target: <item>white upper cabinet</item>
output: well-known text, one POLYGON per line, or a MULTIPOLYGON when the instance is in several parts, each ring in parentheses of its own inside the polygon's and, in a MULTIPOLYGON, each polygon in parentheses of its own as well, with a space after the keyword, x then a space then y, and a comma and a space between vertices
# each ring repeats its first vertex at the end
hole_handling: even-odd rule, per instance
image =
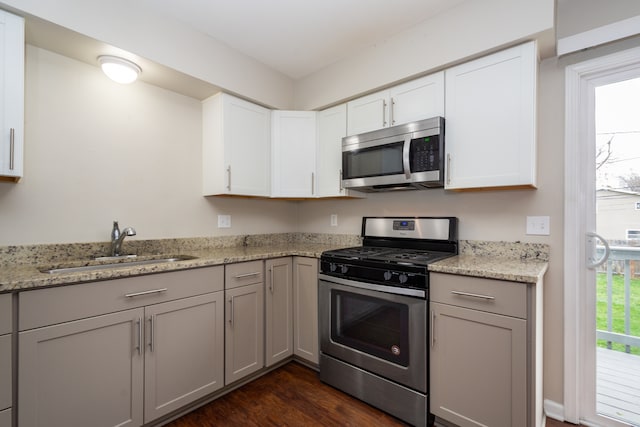
POLYGON ((446 70, 446 171, 445 188, 454 190, 492 188, 534 188, 536 183, 536 88, 537 70, 536 47, 533 41, 446 70))
POLYGON ((347 134, 352 135, 432 117, 444 115, 444 72, 439 72, 378 92, 356 99, 347 103, 348 115, 347 134))
POLYGON ((310 111, 278 111, 272 111, 272 197, 316 197, 316 112, 310 111))
POLYGON ((25 48, 24 29, 24 19, 0 10, 0 72, 3 76, 0 80, 0 95, 2 102, 0 117, 0 180, 17 181, 23 174, 24 117, 24 52, 25 48))
POLYGON ((386 127, 388 126, 388 90, 371 94, 354 100, 347 103, 347 134, 352 135, 366 132, 386 127))
POLYGON ((270 196, 270 137, 271 111, 267 109, 224 93, 220 93, 203 101, 203 195, 223 195, 270 196))
POLYGON ((393 126, 438 116, 443 116, 445 111, 444 78, 444 73, 440 72, 410 81, 401 85, 393 87, 389 89, 390 99, 390 109, 389 114, 390 126, 393 126))
POLYGON ((320 197, 327 197, 346 196, 346 191, 341 185, 342 175, 342 138, 346 136, 347 116, 347 107, 345 103, 337 106, 318 112, 317 119, 317 160, 316 164, 317 178, 317 195, 320 197))

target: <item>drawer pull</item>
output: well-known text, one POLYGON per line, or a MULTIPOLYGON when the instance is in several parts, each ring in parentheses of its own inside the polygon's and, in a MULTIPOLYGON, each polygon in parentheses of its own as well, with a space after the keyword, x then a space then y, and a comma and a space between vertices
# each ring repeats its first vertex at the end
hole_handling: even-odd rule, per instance
POLYGON ((258 276, 261 273, 259 272, 252 272, 254 273, 250 273, 238 275, 234 276, 235 279, 240 279, 250 277, 258 276))
POLYGON ((125 294, 125 297, 130 298, 147 295, 153 294, 166 292, 168 288, 159 288, 161 289, 157 289, 139 292, 127 294, 125 294))
POLYGON ((495 300, 494 296, 485 295, 470 293, 458 291, 451 291, 452 294, 460 296, 464 296, 482 299, 489 300, 495 300))

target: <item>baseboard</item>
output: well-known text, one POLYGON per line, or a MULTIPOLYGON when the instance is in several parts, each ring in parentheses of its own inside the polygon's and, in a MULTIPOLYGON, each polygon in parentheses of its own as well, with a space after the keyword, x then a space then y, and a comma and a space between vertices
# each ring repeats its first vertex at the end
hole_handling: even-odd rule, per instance
POLYGON ((544 399, 544 412, 546 416, 555 420, 563 422, 565 421, 564 414, 564 405, 547 399, 544 399))

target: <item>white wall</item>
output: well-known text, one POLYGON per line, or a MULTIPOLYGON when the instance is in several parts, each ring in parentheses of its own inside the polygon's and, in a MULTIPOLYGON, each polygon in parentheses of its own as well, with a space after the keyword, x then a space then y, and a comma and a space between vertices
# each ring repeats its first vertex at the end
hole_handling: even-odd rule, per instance
POLYGON ((274 107, 284 109, 291 108, 293 100, 293 82, 290 78, 206 35, 189 27, 175 19, 165 17, 152 10, 145 9, 141 3, 128 0, 62 0, 52 1, 30 0, 3 0, 0 4, 5 9, 15 8, 22 15, 29 14, 54 23, 108 44, 205 81, 229 91, 274 107))
POLYGON ((139 239, 287 232, 297 231, 297 203, 291 202, 261 200, 206 198, 201 195, 201 101, 139 82, 129 85, 119 85, 106 78, 100 69, 32 46, 27 46, 25 118, 25 176, 18 184, 0 182, 0 245, 102 241, 108 240, 112 220, 119 219, 121 226, 136 227, 139 239), (217 214, 232 214, 232 229, 217 229, 217 214))
POLYGON ((559 39, 581 33, 599 27, 640 15, 640 3, 636 0, 557 0, 557 38, 559 39))
POLYGON ((519 41, 539 39, 538 45, 544 56, 553 53, 555 8, 553 0, 468 0, 429 20, 300 80, 295 82, 295 104, 297 109, 317 109, 393 83, 414 76, 435 70, 470 57, 519 41))

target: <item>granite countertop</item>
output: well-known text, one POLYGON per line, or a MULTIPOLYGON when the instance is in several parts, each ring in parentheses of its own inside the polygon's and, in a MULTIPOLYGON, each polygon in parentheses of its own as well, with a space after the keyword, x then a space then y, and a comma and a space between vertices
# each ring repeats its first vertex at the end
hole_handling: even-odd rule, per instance
MULTIPOLYGON (((302 256, 319 258, 323 251, 341 247, 340 245, 316 243, 296 243, 266 246, 218 248, 184 251, 177 253, 167 253, 169 257, 173 255, 187 255, 195 258, 172 262, 165 262, 131 266, 124 261, 120 267, 77 272, 45 273, 40 272, 40 268, 45 268, 61 266, 79 266, 89 264, 91 260, 28 264, 20 264, 12 266, 3 266, 0 270, 0 293, 4 292, 17 291, 50 286, 56 286, 103 280, 122 278, 140 275, 196 268, 286 256, 302 256)), ((140 256, 141 261, 150 257, 140 256)))
MULTIPOLYGON (((128 265, 125 261, 121 267, 75 272, 43 273, 40 269, 65 266, 80 266, 94 263, 93 257, 105 254, 109 244, 101 243, 49 245, 39 245, 0 248, 0 293, 113 279, 232 263, 288 256, 302 256, 319 258, 323 251, 362 244, 358 235, 318 235, 303 233, 286 233, 274 235, 236 236, 221 238, 168 239, 131 242, 130 249, 142 260, 161 254, 165 257, 182 255, 194 258, 172 262, 163 262, 141 265, 128 265)), ((537 283, 547 270, 549 251, 548 245, 514 242, 460 241, 459 248, 460 255, 445 259, 429 265, 429 271, 527 283, 537 283)))
POLYGON ((429 271, 434 272, 445 273, 477 277, 535 284, 542 278, 546 271, 548 266, 548 262, 539 260, 533 260, 511 259, 497 256, 459 255, 454 257, 445 259, 429 265, 429 271))

